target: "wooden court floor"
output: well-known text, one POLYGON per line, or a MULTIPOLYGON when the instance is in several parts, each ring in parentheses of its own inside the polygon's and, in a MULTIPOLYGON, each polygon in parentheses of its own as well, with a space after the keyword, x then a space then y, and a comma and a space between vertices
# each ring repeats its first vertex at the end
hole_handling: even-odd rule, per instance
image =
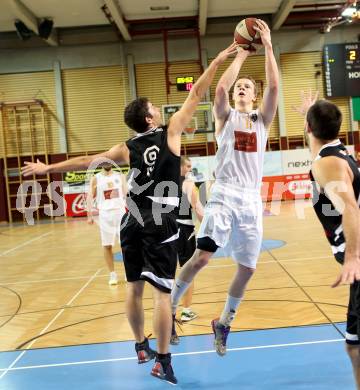
MULTIPOLYGON (((73 345, 128 340, 133 339, 124 312, 125 286, 123 264, 116 261, 116 267, 120 275, 120 284, 114 287, 108 287, 108 274, 103 261, 98 226, 89 226, 84 219, 69 219, 29 226, 0 226, 0 351, 73 345)), ((250 284, 233 326, 234 330, 262 329, 345 321, 348 290, 348 286, 341 286, 335 289, 330 287, 340 269, 333 258, 323 232, 309 204, 297 205, 290 203, 274 203, 269 211, 273 214, 264 218, 264 239, 285 240, 285 245, 280 248, 262 251, 255 275, 250 284)), ((183 325, 179 335, 211 334, 210 321, 221 313, 228 286, 235 268, 234 264, 230 258, 213 259, 209 266, 200 273, 196 279, 193 308, 200 316, 190 323, 183 325)), ((147 286, 145 291, 146 333, 152 333, 152 290, 147 286)))

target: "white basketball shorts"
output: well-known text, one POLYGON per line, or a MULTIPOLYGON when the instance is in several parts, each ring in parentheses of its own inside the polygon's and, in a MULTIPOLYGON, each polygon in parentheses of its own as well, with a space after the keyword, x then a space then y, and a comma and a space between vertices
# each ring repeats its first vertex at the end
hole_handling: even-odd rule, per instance
POLYGON ((112 209, 110 210, 99 210, 99 225, 102 244, 104 246, 114 246, 116 242, 120 243, 120 227, 122 218, 126 210, 118 209, 112 209))
POLYGON ((210 237, 221 249, 228 245, 232 257, 235 261, 242 265, 255 269, 261 248, 263 229, 262 225, 263 215, 263 209, 261 197, 259 191, 249 189, 237 188, 232 185, 225 186, 221 183, 215 182, 213 186, 209 200, 205 207, 204 216, 197 237, 210 237))

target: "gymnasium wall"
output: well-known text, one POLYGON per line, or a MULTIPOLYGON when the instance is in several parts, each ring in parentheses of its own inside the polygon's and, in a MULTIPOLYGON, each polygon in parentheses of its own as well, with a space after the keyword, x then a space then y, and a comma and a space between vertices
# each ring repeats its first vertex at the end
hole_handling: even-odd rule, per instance
MULTIPOLYGON (((52 70, 54 61, 60 61, 63 69, 71 68, 121 65, 125 64, 127 54, 133 55, 136 63, 155 63, 164 61, 163 41, 159 39, 138 39, 122 44, 118 43, 80 44, 81 40, 77 40, 69 46, 13 49, 0 49, 0 73, 15 73, 52 70)), ((321 51, 324 44, 358 41, 358 27, 354 26, 344 28, 339 26, 327 34, 319 34, 318 30, 280 31, 273 32, 272 37, 274 46, 278 46, 281 53, 321 51)), ((183 38, 174 38, 169 41, 169 61, 193 60, 198 57, 195 39, 183 38)), ((213 57, 231 42, 232 33, 227 26, 222 30, 220 26, 218 32, 212 36, 206 36, 202 38, 202 48, 206 51, 209 58, 213 57)), ((206 30, 210 33, 211 27, 206 30)))
MULTIPOLYGON (((322 60, 322 53, 318 51, 314 52, 285 53, 280 56, 280 65, 282 73, 283 83, 283 90, 285 105, 285 115, 287 136, 302 136, 304 125, 303 119, 298 113, 294 111, 293 107, 299 103, 299 92, 305 88, 310 88, 314 91, 319 90, 319 98, 324 98, 324 82, 322 72, 318 75, 315 73, 322 70, 321 64, 322 60), (301 72, 299 75, 299 68, 301 72)), ((340 133, 345 133, 351 130, 349 98, 331 98, 329 100, 338 105, 342 112, 343 116, 343 120, 340 133)))
MULTIPOLYGON (((45 124, 48 132, 49 148, 50 153, 56 153, 59 148, 59 142, 56 107, 55 89, 54 76, 52 70, 39 72, 25 73, 0 74, 0 101, 5 101, 9 102, 19 100, 26 100, 39 99, 43 100, 47 108, 47 119, 45 124)), ((17 153, 15 138, 7 137, 6 144, 7 155, 16 155, 17 153)), ((43 142, 36 142, 33 146, 35 154, 43 150, 43 142)), ((19 151, 22 154, 29 153, 31 147, 29 139, 24 144, 24 150, 19 151)), ((3 138, 0 136, 0 154, 4 154, 3 138)), ((19 129, 18 136, 22 137, 21 129, 19 129)), ((15 123, 15 118, 10 119, 15 123)), ((39 137, 44 136, 40 132, 39 137)), ((29 125, 28 121, 25 122, 29 125)))
MULTIPOLYGON (((105 149, 129 137, 129 131, 124 124, 122 116, 124 107, 130 99, 126 56, 131 54, 134 59, 138 95, 146 95, 158 105, 169 103, 182 103, 187 93, 177 91, 172 86, 169 96, 166 95, 163 44, 162 40, 148 40, 135 40, 125 44, 116 43, 59 47, 50 47, 0 51, 0 100, 23 100, 36 97, 44 100, 49 110, 47 123, 51 140, 51 152, 56 153, 60 151, 55 96, 55 84, 53 70, 55 61, 60 61, 64 103, 68 153, 78 153, 105 149)), ((356 28, 337 28, 328 34, 320 34, 316 31, 286 32, 274 32, 273 43, 280 52, 280 66, 282 71, 287 134, 293 136, 302 135, 302 119, 292 111, 291 106, 297 103, 300 89, 309 87, 323 89, 322 75, 315 76, 316 71, 322 69, 314 65, 321 62, 321 50, 324 44, 356 41, 358 32, 356 28)), ((171 62, 182 61, 170 67, 170 77, 183 73, 199 76, 199 67, 194 61, 198 56, 195 39, 177 39, 169 40, 169 58, 171 62)), ((230 42, 232 36, 227 34, 219 36, 209 36, 202 39, 202 47, 206 52, 209 59, 230 42)), ((265 81, 264 66, 264 56, 258 55, 248 59, 244 65, 243 74, 249 73, 259 80, 265 81)), ((343 132, 350 129, 349 106, 348 99, 335 99, 334 102, 340 105, 344 115, 343 132)), ((275 139, 279 137, 278 117, 276 117, 270 132, 270 137, 275 139)), ((205 135, 196 135, 193 140, 183 139, 186 143, 205 142, 205 135)), ((214 86, 211 91, 211 100, 214 96, 214 86)))
MULTIPOLYGON (((146 96, 159 107, 161 108, 162 105, 183 103, 187 93, 177 91, 176 86, 171 85, 169 96, 166 92, 165 65, 162 61, 158 63, 140 64, 135 65, 137 92, 138 96, 146 96)), ((200 65, 194 61, 186 61, 172 64, 169 69, 169 76, 170 80, 176 80, 176 76, 183 75, 191 75, 195 77, 195 81, 200 75, 200 65)), ((196 134, 192 139, 188 139, 183 135, 183 143, 191 144, 192 143, 206 142, 206 134, 196 134)))
POLYGON ((108 149, 114 145, 126 139, 130 138, 130 132, 123 120, 123 114, 124 108, 129 100, 129 93, 127 69, 123 66, 115 66, 69 69, 64 69, 62 73, 66 130, 67 128, 67 135, 68 153, 75 153, 85 151, 97 151, 103 149, 108 149))

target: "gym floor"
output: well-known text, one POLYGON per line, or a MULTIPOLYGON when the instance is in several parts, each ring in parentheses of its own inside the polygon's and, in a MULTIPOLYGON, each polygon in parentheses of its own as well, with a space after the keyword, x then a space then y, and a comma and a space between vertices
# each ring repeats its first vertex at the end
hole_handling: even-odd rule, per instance
MULTIPOLYGON (((348 285, 331 290, 330 285, 335 280, 339 267, 333 258, 323 232, 308 203, 300 204, 290 202, 267 205, 264 221, 264 241, 257 272, 251 282, 232 328, 228 343, 229 353, 222 359, 213 350, 210 320, 220 315, 234 266, 232 260, 226 257, 226 251, 220 252, 197 277, 192 307, 200 315, 195 320, 182 326, 180 346, 172 347, 174 369, 179 381, 178 388, 234 389, 235 384, 247 389, 354 389, 351 367, 345 352, 343 338, 348 292, 348 285)), ((0 390, 29 389, 65 389, 71 385, 79 389, 127 389, 164 388, 170 385, 149 376, 151 364, 137 365, 131 333, 124 312, 125 283, 122 261, 115 262, 121 283, 114 287, 107 286, 108 274, 104 264, 97 226, 89 226, 84 219, 60 219, 55 221, 27 226, 22 224, 0 227, 0 299, 2 303, 0 314, 0 390)), ((151 288, 145 288, 146 335, 152 332, 152 310, 151 288)), ((121 254, 117 252, 116 258, 121 261, 121 254)))

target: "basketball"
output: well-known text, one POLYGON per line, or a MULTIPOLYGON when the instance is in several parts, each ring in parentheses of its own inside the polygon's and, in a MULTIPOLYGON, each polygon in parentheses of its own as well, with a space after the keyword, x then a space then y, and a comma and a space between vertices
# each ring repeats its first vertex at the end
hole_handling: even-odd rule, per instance
POLYGON ((244 49, 253 51, 259 49, 262 45, 262 44, 259 32, 254 29, 254 24, 256 27, 256 18, 247 18, 240 21, 237 25, 234 32, 234 38, 238 45, 244 49))

